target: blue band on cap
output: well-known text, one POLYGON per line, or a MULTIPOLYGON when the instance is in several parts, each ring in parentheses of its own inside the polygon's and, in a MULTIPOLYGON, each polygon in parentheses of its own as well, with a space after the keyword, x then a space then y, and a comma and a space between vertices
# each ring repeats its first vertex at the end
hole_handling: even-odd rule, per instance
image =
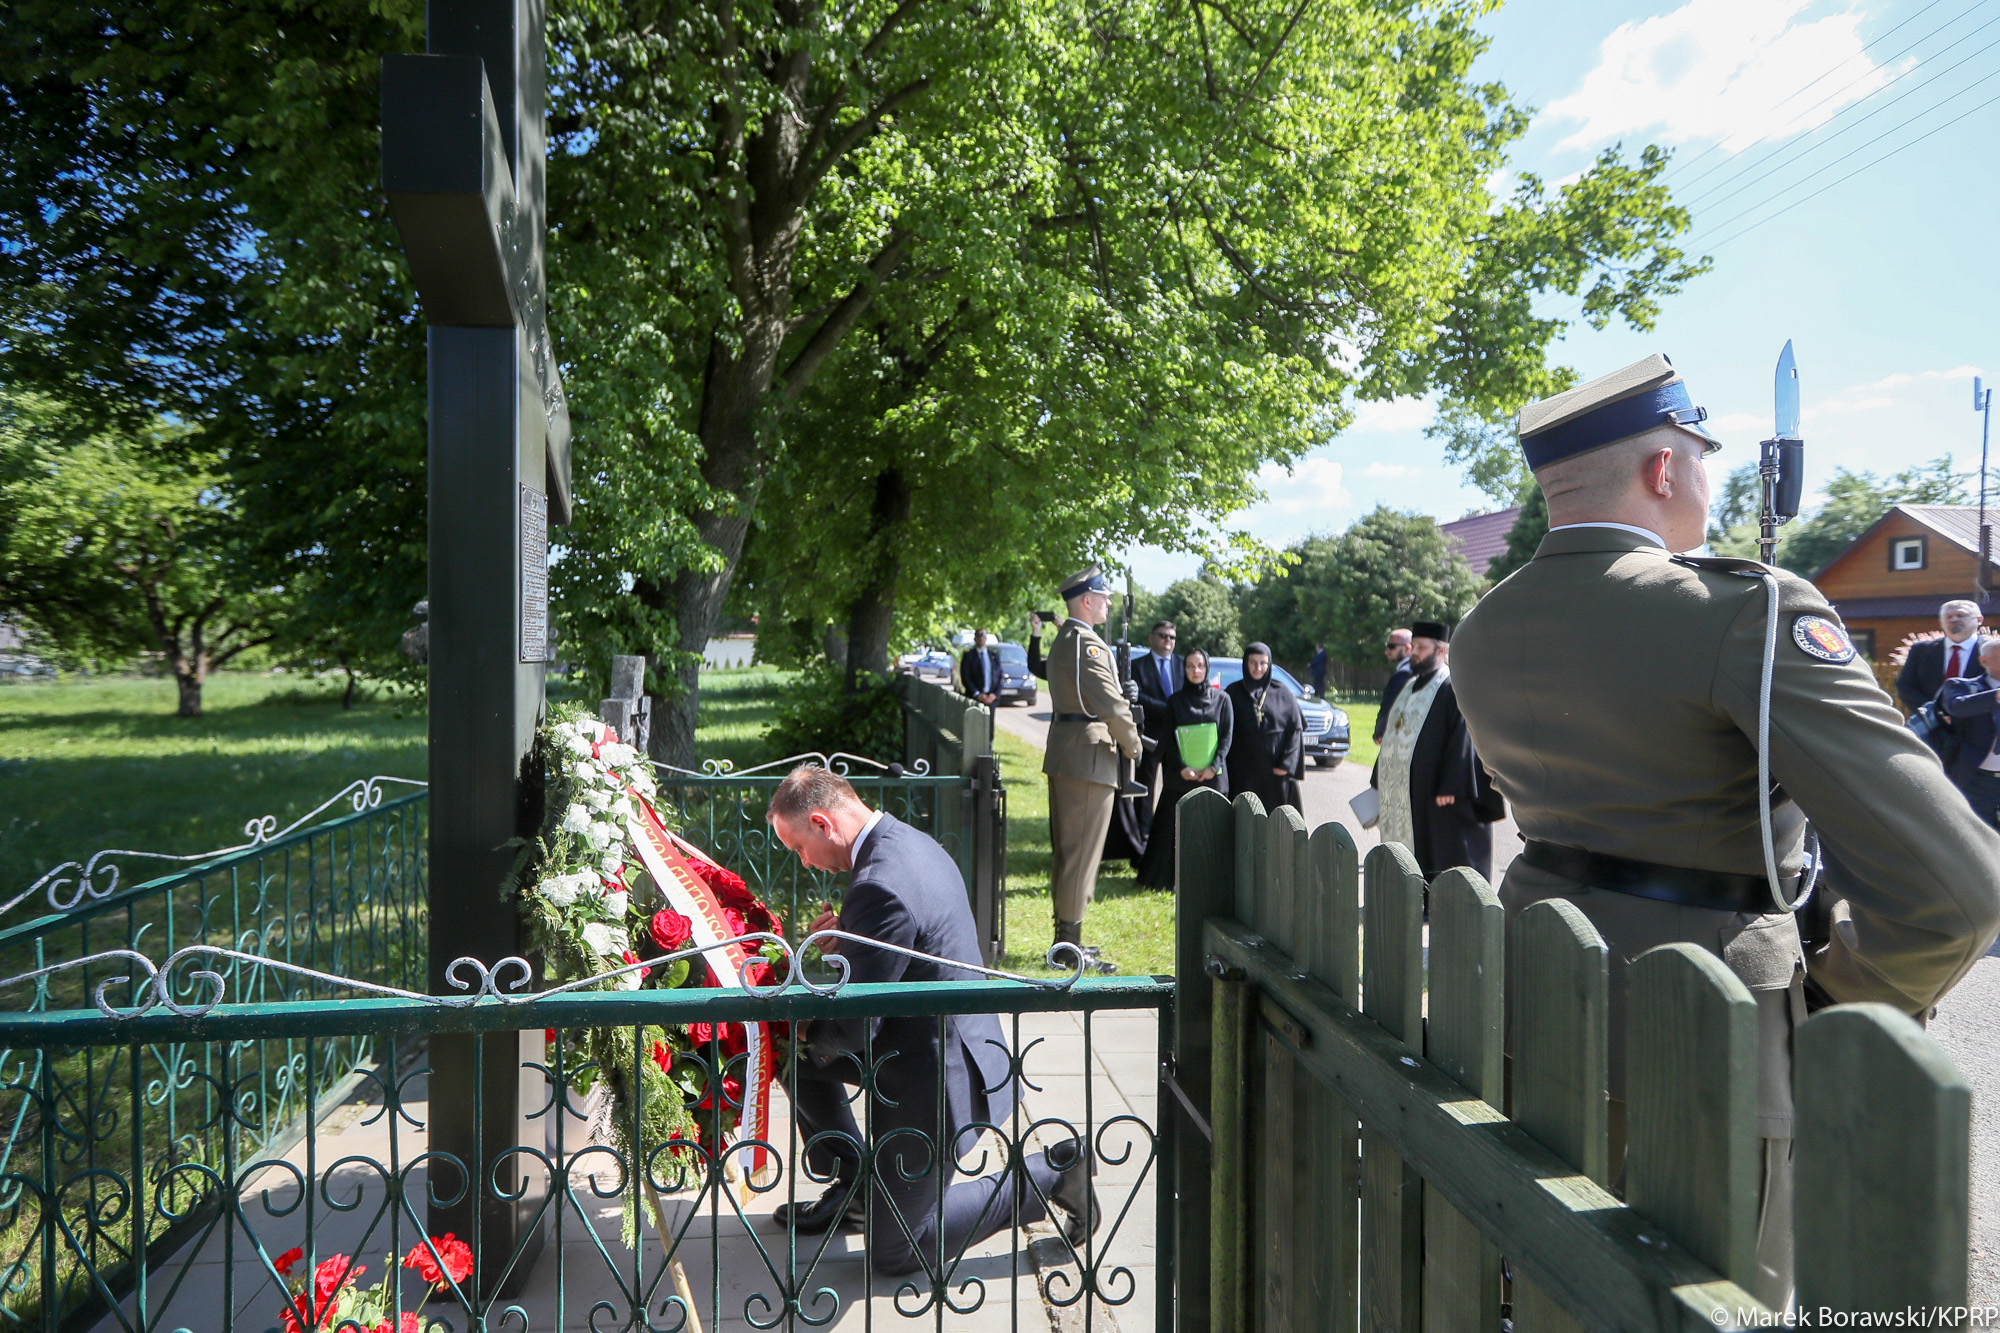
POLYGON ((1110 583, 1101 573, 1060 590, 1059 595, 1063 600, 1070 600, 1087 593, 1097 593, 1108 594, 1112 591, 1110 583))
POLYGON ((1694 407, 1684 381, 1678 381, 1615 401, 1519 441, 1531 470, 1594 448, 1642 433, 1663 424, 1677 424, 1707 437, 1697 424, 1706 417, 1705 410, 1694 407))

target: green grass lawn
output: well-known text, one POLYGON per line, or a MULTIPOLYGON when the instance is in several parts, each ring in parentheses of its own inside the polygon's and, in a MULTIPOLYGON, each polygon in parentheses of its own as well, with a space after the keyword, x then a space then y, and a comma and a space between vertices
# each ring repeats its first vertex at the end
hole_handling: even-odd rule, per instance
POLYGON ((110 847, 189 854, 243 843, 245 821, 268 813, 287 826, 355 779, 378 775, 423 779, 426 775, 426 719, 421 696, 387 695, 341 710, 339 682, 228 672, 207 683, 202 718, 176 718, 172 681, 115 676, 0 684, 0 889, 9 898, 53 865, 110 847))
MULTIPOLYGON (((995 748, 1008 794, 1008 874, 1005 910, 1007 952, 1004 967, 1033 974, 1048 972, 1042 961, 1053 938, 1051 898, 1051 852, 1046 779, 1041 771, 1043 752, 1009 733, 996 731, 995 748)), ((1129 861, 1106 861, 1099 872, 1095 898, 1087 914, 1083 932, 1086 943, 1098 945, 1127 974, 1169 974, 1173 967, 1174 894, 1139 886, 1129 861)))
POLYGON ((1375 721, 1380 709, 1379 700, 1370 700, 1365 702, 1343 703, 1339 705, 1350 718, 1350 751, 1346 762, 1372 768, 1380 749, 1371 738, 1375 721))

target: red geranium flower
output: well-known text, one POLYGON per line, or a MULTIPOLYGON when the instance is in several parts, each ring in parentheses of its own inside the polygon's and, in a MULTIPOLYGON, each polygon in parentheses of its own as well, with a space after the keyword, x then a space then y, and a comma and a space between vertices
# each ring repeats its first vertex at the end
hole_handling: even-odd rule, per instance
POLYGON ((671 1072, 673 1062, 672 1055, 672 1049, 665 1043, 657 1040, 652 1043, 651 1058, 663 1074, 671 1072))
POLYGON ((447 1275, 454 1282, 463 1281, 473 1271, 473 1257, 468 1245, 456 1238, 453 1232, 440 1237, 431 1237, 429 1245, 419 1243, 405 1256, 402 1266, 416 1271, 425 1282, 434 1286, 443 1284, 447 1275), (436 1258, 431 1254, 434 1247, 436 1258))
POLYGON ((665 908, 655 914, 650 922, 650 933, 656 945, 664 952, 671 952, 685 947, 692 935, 692 921, 671 908, 665 908))
POLYGON ((303 1250, 299 1247, 294 1247, 281 1254, 273 1263, 273 1268, 281 1276, 289 1276, 293 1267, 303 1256, 303 1250))
POLYGON ((329 1305, 342 1287, 356 1280, 366 1271, 363 1265, 354 1264, 348 1256, 336 1255, 319 1264, 313 1273, 313 1290, 316 1302, 322 1309, 329 1305))

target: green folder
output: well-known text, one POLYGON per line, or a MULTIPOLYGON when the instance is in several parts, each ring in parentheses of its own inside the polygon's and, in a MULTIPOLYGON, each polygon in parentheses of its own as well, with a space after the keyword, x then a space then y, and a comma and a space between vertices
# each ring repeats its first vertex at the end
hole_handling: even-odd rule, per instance
POLYGON ((1219 744, 1219 729, 1217 724, 1211 722, 1177 727, 1176 736, 1183 766, 1198 773, 1213 764, 1219 744))

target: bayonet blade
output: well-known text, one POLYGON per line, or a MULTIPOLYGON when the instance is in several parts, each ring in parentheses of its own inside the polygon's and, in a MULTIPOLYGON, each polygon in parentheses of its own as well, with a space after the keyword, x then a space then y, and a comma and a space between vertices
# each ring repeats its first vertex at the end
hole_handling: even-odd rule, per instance
POLYGON ((1775 439, 1800 440, 1800 398, 1797 372, 1792 343, 1788 338, 1778 361, 1775 374, 1775 439))

